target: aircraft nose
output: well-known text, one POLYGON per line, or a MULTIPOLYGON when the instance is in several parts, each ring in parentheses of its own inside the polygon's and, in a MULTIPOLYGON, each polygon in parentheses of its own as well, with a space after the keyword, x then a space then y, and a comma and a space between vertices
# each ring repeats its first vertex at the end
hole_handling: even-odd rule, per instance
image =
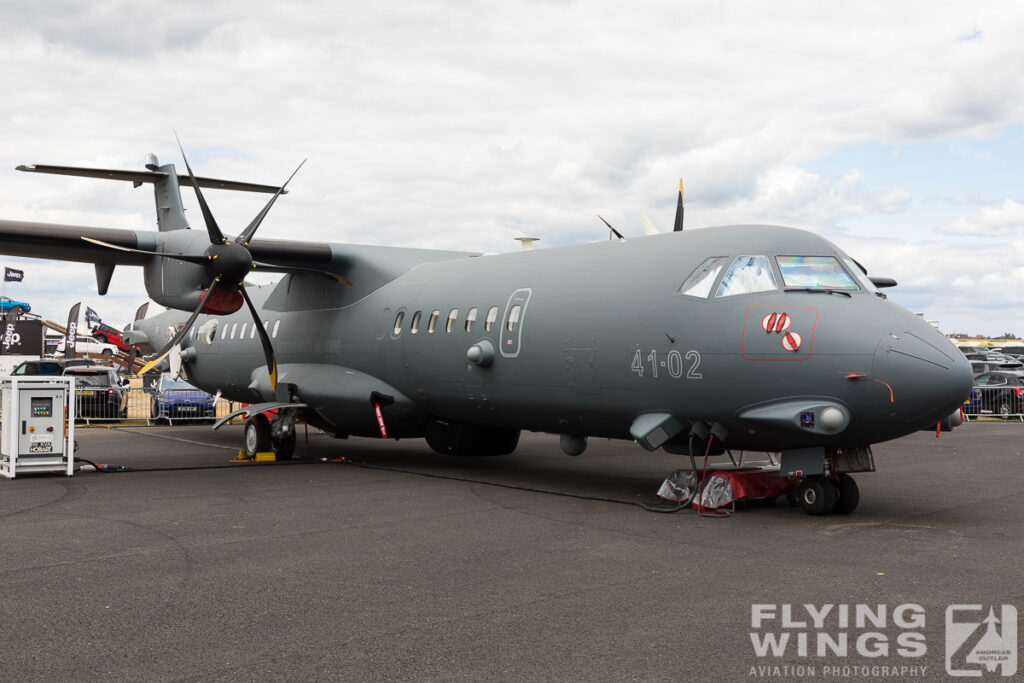
POLYGON ((962 354, 938 332, 929 326, 927 330, 896 329, 881 339, 874 354, 872 371, 875 379, 884 383, 890 387, 893 406, 898 417, 909 423, 919 423, 923 426, 935 423, 955 412, 970 393, 974 381, 970 364, 962 354))

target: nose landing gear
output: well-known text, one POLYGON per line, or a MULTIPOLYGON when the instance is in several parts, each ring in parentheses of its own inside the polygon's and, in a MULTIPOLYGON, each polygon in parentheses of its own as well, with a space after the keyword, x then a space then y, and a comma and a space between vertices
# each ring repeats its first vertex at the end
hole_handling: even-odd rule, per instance
POLYGON ((859 502, 859 489, 854 479, 846 473, 840 473, 833 478, 822 475, 808 476, 787 491, 787 500, 794 506, 798 505, 807 513, 812 515, 849 514, 855 510, 859 502))

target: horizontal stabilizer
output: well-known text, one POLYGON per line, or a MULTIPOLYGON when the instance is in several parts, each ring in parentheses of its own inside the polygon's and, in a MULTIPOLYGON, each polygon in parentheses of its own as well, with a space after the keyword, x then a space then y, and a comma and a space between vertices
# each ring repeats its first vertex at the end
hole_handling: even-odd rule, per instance
MULTIPOLYGON (((80 167, 45 165, 19 165, 16 170, 30 172, 125 181, 130 181, 137 187, 144 183, 156 183, 166 178, 168 174, 160 171, 143 171, 103 169, 80 167)), ((249 183, 200 177, 196 177, 195 182, 202 188, 268 193, 275 193, 280 190, 279 186, 249 183)), ((177 178, 179 185, 193 187, 192 177, 179 174, 177 178)), ((288 190, 281 190, 283 195, 288 190)))

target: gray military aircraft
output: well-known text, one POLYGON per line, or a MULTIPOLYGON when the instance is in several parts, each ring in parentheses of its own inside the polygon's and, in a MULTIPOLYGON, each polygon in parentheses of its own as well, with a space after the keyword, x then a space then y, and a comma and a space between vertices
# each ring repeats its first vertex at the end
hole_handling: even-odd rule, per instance
POLYGON ((627 239, 499 255, 252 238, 283 188, 209 179, 181 174, 149 155, 145 172, 25 165, 18 170, 124 180, 155 185, 158 232, 0 221, 0 253, 95 263, 99 294, 105 294, 115 265, 142 266, 148 297, 172 310, 134 324, 131 342, 150 345, 156 362, 179 368, 195 386, 253 406, 246 411, 245 450, 251 454, 272 449, 282 458, 294 451, 296 417, 337 437, 423 438, 436 452, 462 456, 503 455, 515 451, 521 430, 558 433, 565 453, 580 455, 591 436, 635 441, 646 449, 701 456, 739 450, 781 452, 781 475, 801 478, 791 498, 811 514, 849 513, 860 497, 850 472, 875 470, 870 445, 923 429, 952 428, 973 381, 969 363, 945 337, 925 321, 886 299, 875 285, 890 286, 896 282, 874 277, 835 245, 813 233, 784 227, 743 225, 681 231, 627 239), (217 188, 274 193, 268 203, 236 237, 221 231, 199 188, 217 188), (207 230, 188 229, 178 185, 194 186, 207 230), (243 280, 251 270, 285 273, 274 286, 247 286, 243 280))

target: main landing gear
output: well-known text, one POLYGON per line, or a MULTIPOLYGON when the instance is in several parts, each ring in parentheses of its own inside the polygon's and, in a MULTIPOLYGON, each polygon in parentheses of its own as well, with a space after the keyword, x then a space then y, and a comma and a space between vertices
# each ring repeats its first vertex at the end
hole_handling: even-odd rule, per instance
POLYGON ((257 453, 273 452, 277 460, 291 459, 295 450, 296 439, 295 428, 295 416, 289 411, 285 415, 280 411, 269 420, 264 413, 256 413, 246 420, 244 431, 244 449, 246 458, 254 459, 257 453))
POLYGON ((799 506, 810 515, 849 514, 855 510, 859 502, 859 489, 854 479, 846 473, 840 473, 833 477, 815 475, 806 477, 799 483, 789 488, 786 493, 787 499, 792 506, 799 506))

